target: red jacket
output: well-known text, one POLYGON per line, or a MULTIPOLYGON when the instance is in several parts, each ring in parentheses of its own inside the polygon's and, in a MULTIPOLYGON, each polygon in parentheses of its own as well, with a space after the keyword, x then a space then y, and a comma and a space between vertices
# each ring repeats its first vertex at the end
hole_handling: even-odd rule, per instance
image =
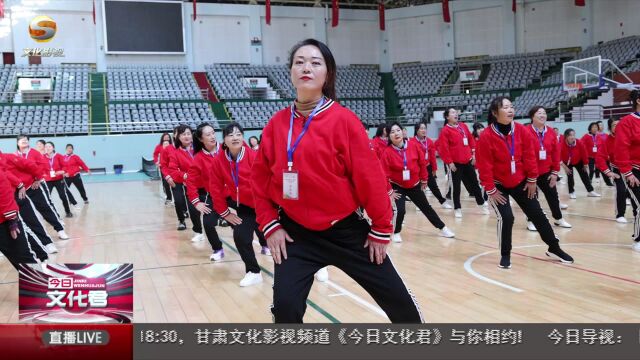
POLYGON ((189 151, 182 148, 173 150, 169 154, 169 163, 166 172, 173 180, 176 183, 180 184, 184 183, 187 177, 187 172, 191 166, 193 162, 195 154, 191 153, 192 149, 189 151))
POLYGON ((390 182, 406 189, 414 188, 420 182, 426 183, 428 179, 428 174, 426 169, 427 163, 423 151, 415 142, 407 141, 403 144, 406 144, 402 151, 392 145, 388 146, 382 154, 382 163, 387 177, 390 182), (406 169, 408 169, 410 174, 409 180, 403 180, 403 172, 405 168, 404 163, 404 158, 405 154, 407 162, 406 169))
POLYGON ((160 159, 159 157, 160 165, 160 169, 162 176, 166 179, 171 177, 168 173, 169 162, 172 151, 177 149, 172 145, 168 145, 167 147, 163 148, 160 152, 160 159))
POLYGON ((44 178, 45 174, 49 172, 49 166, 48 162, 43 155, 34 149, 29 149, 25 154, 21 153, 20 151, 16 151, 16 155, 21 157, 32 161, 38 165, 40 169, 39 170, 40 174, 39 178, 41 179, 44 178))
POLYGON ((82 170, 89 173, 89 168, 79 156, 74 154, 70 155, 63 155, 63 161, 64 169, 66 172, 68 177, 74 177, 82 170))
MULTIPOLYGON (((18 179, 17 188, 21 187, 20 185, 30 188, 34 181, 42 179, 41 172, 41 168, 34 162, 25 158, 11 154, 0 153, 0 165, 8 174, 13 175, 18 179)), ((11 185, 16 185, 14 180, 11 185)))
POLYGON ((153 162, 157 164, 159 164, 160 157, 161 151, 162 153, 163 148, 162 144, 158 144, 154 149, 153 156, 153 162))
POLYGON ((471 160, 476 147, 475 139, 473 137, 466 124, 459 122, 457 126, 445 125, 442 130, 438 139, 438 148, 440 156, 444 163, 448 165, 452 163, 465 164, 469 163, 471 160), (464 139, 467 138, 467 145, 464 145, 464 139))
POLYGON ((601 145, 598 149, 598 153, 596 159, 596 168, 606 175, 611 171, 609 165, 614 168, 617 167, 616 162, 616 155, 614 150, 615 148, 615 140, 616 140, 614 135, 609 135, 606 139, 601 145))
POLYGON ((597 148, 601 146, 602 141, 602 137, 598 134, 594 135, 587 133, 581 138, 581 142, 589 159, 595 158, 597 154, 597 148), (595 147, 595 152, 594 150, 595 147))
POLYGON ((495 184, 500 184, 506 188, 513 188, 522 182, 526 176, 527 182, 536 182, 538 176, 536 155, 534 149, 531 131, 521 124, 512 121, 512 130, 506 137, 510 147, 512 146, 514 151, 513 159, 515 160, 515 173, 512 173, 511 160, 511 154, 503 136, 492 124, 481 135, 478 143, 476 163, 479 172, 480 181, 489 196, 497 191, 495 184))
POLYGON ((15 190, 11 185, 7 177, 7 173, 3 170, 0 170, 0 223, 15 219, 18 215, 18 211, 19 209, 15 200, 14 195, 15 190))
POLYGON ((538 174, 540 176, 549 172, 557 176, 560 169, 560 145, 558 144, 556 135, 551 127, 545 126, 542 136, 532 124, 526 127, 531 131, 534 151, 537 160, 538 174), (541 151, 544 151, 545 159, 541 159, 541 151))
POLYGON ((187 188, 187 196, 189 201, 195 206, 200 202, 198 191, 201 189, 205 189, 208 187, 210 174, 213 172, 213 166, 215 157, 219 154, 221 147, 219 142, 214 152, 210 153, 203 148, 202 150, 195 155, 193 162, 187 173, 187 178, 186 182, 187 188))
POLYGON ((59 153, 54 153, 50 159, 47 155, 43 156, 47 164, 47 168, 45 172, 44 177, 45 181, 49 182, 50 181, 55 181, 63 179, 63 175, 59 174, 51 175, 51 171, 57 172, 66 170, 65 169, 62 155, 58 154, 59 153))
MULTIPOLYGON (((278 211, 279 206, 296 222, 308 229, 316 231, 326 230, 360 208, 364 208, 372 221, 372 229, 368 236, 371 241, 388 243, 392 230, 392 211, 391 202, 386 190, 389 185, 382 170, 382 166, 366 166, 376 161, 376 153, 371 147, 362 123, 354 113, 332 100, 327 100, 316 115, 294 154, 294 170, 298 171, 299 183, 299 200, 283 199, 283 171, 287 169, 287 138, 292 107, 276 112, 263 131, 261 145, 253 167, 252 183, 256 205, 257 219, 266 237, 279 228, 278 211)), ((295 111, 292 142, 298 137, 307 119, 295 111)))
POLYGON ((208 190, 212 197, 215 211, 223 217, 227 216, 230 212, 226 199, 229 195, 234 203, 238 202, 243 205, 253 208, 256 206, 251 182, 252 176, 252 169, 257 153, 245 145, 239 154, 236 161, 233 161, 229 153, 226 151, 215 157, 213 164, 213 170, 211 174, 208 190), (238 174, 238 185, 237 188, 232 173, 232 169, 234 174, 238 174), (236 165, 239 172, 236 173, 236 165))
POLYGON ((428 166, 431 166, 433 172, 437 172, 436 144, 429 138, 425 137, 426 141, 423 142, 416 137, 412 137, 409 141, 415 143, 419 148, 425 156, 426 161, 428 166))
POLYGON ((379 159, 382 157, 382 154, 388 145, 388 141, 383 140, 379 137, 374 137, 372 140, 372 144, 377 155, 379 159))
POLYGON ((626 177, 632 174, 632 169, 640 169, 640 113, 632 113, 622 118, 616 128, 615 145, 616 163, 621 173, 626 177))
POLYGON ((586 152, 586 148, 582 145, 581 141, 576 138, 574 146, 570 146, 564 141, 560 144, 561 148, 561 160, 564 164, 569 165, 576 165, 580 163, 584 165, 588 164, 588 158, 586 152))

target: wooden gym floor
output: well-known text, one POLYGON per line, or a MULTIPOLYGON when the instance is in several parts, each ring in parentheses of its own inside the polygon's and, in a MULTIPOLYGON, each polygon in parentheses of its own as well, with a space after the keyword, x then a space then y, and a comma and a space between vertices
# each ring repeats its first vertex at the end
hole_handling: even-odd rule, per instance
MULTIPOLYGON (((427 322, 640 322, 640 254, 631 250, 632 219, 631 208, 627 208, 628 225, 614 222, 614 188, 594 185, 603 198, 587 198, 582 183, 577 183, 578 200, 569 200, 566 185, 560 184, 561 202, 569 204, 569 209, 564 210, 565 219, 573 225, 573 230, 554 227, 564 249, 577 260, 574 265, 564 265, 548 260, 544 253, 546 247, 537 234, 527 231, 524 216, 517 208, 511 270, 497 269, 498 259, 495 215, 483 215, 463 190, 463 219, 454 219, 453 211, 434 206, 442 219, 457 234, 456 239, 443 239, 421 214, 409 203, 402 236, 405 242, 389 245, 389 253, 408 286, 415 293, 427 322)), ((238 283, 244 274, 244 266, 235 250, 229 228, 217 228, 224 243, 226 256, 222 262, 209 262, 211 250, 207 241, 194 244, 190 243, 191 231, 177 232, 174 208, 164 206, 157 181, 100 182, 95 180, 86 184, 91 203, 75 211, 76 216, 66 221, 71 240, 55 242, 60 251, 51 260, 62 263, 133 263, 135 268, 134 284, 135 322, 271 322, 270 311, 273 263, 270 258, 259 254, 259 246, 255 245, 258 260, 263 269, 264 283, 247 288, 239 288, 238 283)), ((357 284, 338 269, 331 267, 329 283, 314 282, 309 298, 305 322, 388 322, 387 318, 371 298, 357 284)), ((18 293, 17 274, 5 258, 0 258, 0 322, 18 322, 18 293)), ((442 173, 439 179, 441 189, 446 189, 442 173)), ((438 203, 431 195, 431 205, 438 203)))

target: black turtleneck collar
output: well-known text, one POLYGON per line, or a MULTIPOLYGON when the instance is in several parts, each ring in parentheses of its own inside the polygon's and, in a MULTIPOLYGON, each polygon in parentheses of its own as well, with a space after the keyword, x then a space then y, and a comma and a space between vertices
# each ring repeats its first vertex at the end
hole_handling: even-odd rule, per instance
POLYGON ((495 123, 496 127, 500 133, 501 133, 506 136, 507 135, 509 134, 512 128, 512 124, 509 124, 507 125, 496 122, 495 123))

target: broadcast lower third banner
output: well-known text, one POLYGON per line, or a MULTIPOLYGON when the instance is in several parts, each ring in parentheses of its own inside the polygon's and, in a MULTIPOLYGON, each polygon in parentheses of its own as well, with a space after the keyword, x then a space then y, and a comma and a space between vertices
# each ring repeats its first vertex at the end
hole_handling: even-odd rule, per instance
POLYGON ((323 324, 285 325, 263 324, 98 324, 91 325, 57 324, 15 324, 0 326, 0 347, 3 359, 29 359, 44 358, 48 360, 86 358, 93 360, 161 359, 258 359, 262 360, 307 359, 337 360, 412 359, 567 359, 585 360, 594 359, 637 359, 640 352, 640 324, 433 324, 411 325, 376 324, 323 324))

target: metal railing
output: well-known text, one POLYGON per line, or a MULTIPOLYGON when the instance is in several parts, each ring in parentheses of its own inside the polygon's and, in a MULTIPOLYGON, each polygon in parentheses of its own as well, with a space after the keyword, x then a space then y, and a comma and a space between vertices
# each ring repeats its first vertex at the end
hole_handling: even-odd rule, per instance
POLYGON ((199 97, 197 98, 190 95, 181 95, 190 90, 171 90, 173 89, 155 90, 146 89, 144 90, 122 89, 107 89, 106 92, 108 101, 149 100, 195 100, 208 99, 209 95, 209 89, 198 89, 199 97), (170 96, 173 94, 180 94, 180 96, 170 96))
POLYGON ((44 102, 23 102, 24 96, 31 97, 35 94, 24 93, 20 91, 10 91, 0 92, 0 102, 18 104, 34 104, 56 102, 83 102, 89 99, 89 90, 78 90, 70 91, 54 90, 43 91, 41 96, 46 96, 48 92, 51 97, 47 97, 44 102), (70 94, 72 99, 63 100, 60 98, 68 97, 70 94))

